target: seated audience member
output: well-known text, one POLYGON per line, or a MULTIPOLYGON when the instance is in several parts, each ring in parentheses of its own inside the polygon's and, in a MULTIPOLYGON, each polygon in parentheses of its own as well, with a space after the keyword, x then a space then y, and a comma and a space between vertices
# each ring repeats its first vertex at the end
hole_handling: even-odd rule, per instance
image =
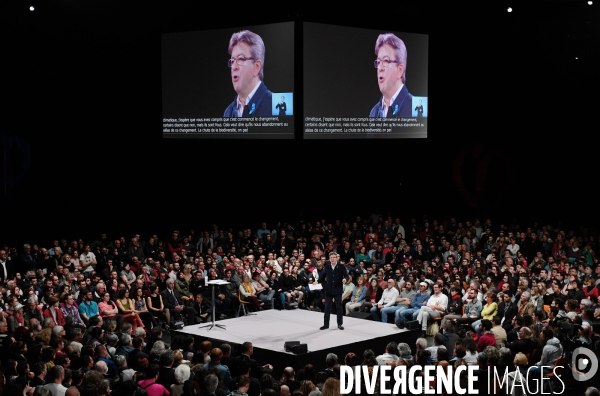
POLYGON ((185 304, 179 293, 175 288, 173 279, 170 278, 166 280, 166 289, 161 294, 161 295, 165 309, 169 311, 170 317, 174 320, 184 319, 188 325, 195 324, 195 311, 191 307, 183 305, 185 304))
POLYGON ((523 354, 527 354, 531 352, 540 346, 531 339, 532 333, 530 328, 524 326, 519 329, 518 338, 517 340, 508 343, 507 346, 515 356, 517 352, 522 352, 523 354))
POLYGON ((385 349, 385 353, 376 357, 377 363, 380 365, 387 365, 390 361, 395 363, 398 359, 398 352, 397 345, 395 342, 391 342, 387 344, 385 349))
POLYGON ((51 318, 54 326, 58 325, 63 326, 66 324, 63 314, 59 306, 60 301, 59 301, 58 297, 52 296, 47 300, 48 307, 43 312, 43 318, 51 318))
POLYGON ((494 335, 491 330, 492 328, 492 322, 487 319, 482 319, 479 325, 480 327, 479 331, 480 335, 477 343, 477 348, 478 352, 483 352, 484 349, 489 346, 496 347, 496 339, 494 335))

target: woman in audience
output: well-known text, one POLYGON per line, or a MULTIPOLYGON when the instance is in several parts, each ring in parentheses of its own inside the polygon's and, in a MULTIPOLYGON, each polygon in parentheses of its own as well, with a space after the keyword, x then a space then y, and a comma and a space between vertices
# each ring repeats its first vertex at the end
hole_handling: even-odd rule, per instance
POLYGON ((147 299, 147 307, 154 317, 155 320, 162 320, 166 322, 166 327, 168 331, 168 325, 170 322, 170 313, 168 309, 165 309, 161 294, 159 292, 159 287, 155 282, 149 285, 150 295, 147 299))
POLYGON ((129 263, 125 263, 123 269, 120 274, 120 279, 126 284, 127 288, 131 288, 137 279, 137 278, 135 274, 131 269, 131 267, 129 263))
MULTIPOLYGON (((180 294, 185 306, 186 305, 193 301, 193 295, 190 289, 190 284, 186 277, 186 274, 182 271, 180 271, 177 276, 177 278, 175 281, 175 287, 180 294)), ((187 267, 191 268, 188 264, 187 267)))
POLYGON ((56 359, 56 352, 53 348, 49 347, 46 347, 42 349, 41 354, 41 361, 47 366, 47 370, 50 371, 51 368, 55 366, 54 360, 56 359))
POLYGON ((313 391, 317 390, 317 388, 313 381, 305 379, 301 382, 299 390, 301 392, 302 396, 307 396, 313 391))
POLYGON ((371 265, 371 258, 368 253, 366 246, 362 245, 364 246, 361 246, 355 257, 355 262, 365 261, 365 266, 368 267, 371 265))
POLYGON ((484 318, 485 319, 492 321, 494 317, 498 312, 498 305, 496 301, 496 294, 492 291, 488 291, 485 296, 486 296, 486 303, 483 307, 480 313, 481 319, 477 320, 471 324, 472 329, 481 337, 482 332, 480 331, 479 326, 484 318))
POLYGON ((152 281, 149 271, 148 266, 144 265, 142 265, 140 270, 141 272, 137 277, 138 280, 142 279, 143 283, 143 290, 147 290, 149 286, 152 281))
POLYGON ((356 284, 351 294, 349 302, 346 303, 345 308, 346 315, 350 314, 351 311, 359 310, 364 303, 366 299, 367 293, 367 288, 365 285, 365 279, 362 275, 358 275, 356 280, 356 284))
POLYGON ((149 310, 146 304, 146 300, 144 297, 144 292, 142 288, 135 288, 134 309, 136 313, 137 313, 144 324, 146 329, 150 329, 154 326, 158 326, 158 324, 149 310))
POLYGON ((188 285, 191 281, 193 276, 192 266, 189 264, 184 264, 182 273, 183 272, 185 279, 188 283, 188 285))
POLYGON ((53 296, 48 298, 48 307, 43 312, 43 318, 51 318, 54 324, 53 328, 55 325, 65 326, 66 322, 62 313, 59 307, 59 299, 55 296, 53 296))
POLYGON ((243 274, 243 281, 239 287, 239 293, 243 300, 249 302, 253 308, 254 311, 261 311, 262 309, 260 300, 256 296, 256 292, 251 282, 250 283, 250 278, 247 274, 243 274))
POLYGON ((340 396, 340 383, 338 379, 333 377, 329 377, 325 382, 323 386, 322 393, 323 396, 340 396))
MULTIPOLYGON (((371 366, 378 365, 374 351, 371 349, 367 349, 363 351, 363 360, 361 364, 361 365, 366 366, 371 366)), ((408 350, 409 352, 410 355, 410 346, 408 350)))
POLYGON ((455 359, 460 359, 465 361, 469 365, 477 365, 477 358, 478 354, 475 342, 471 336, 467 336, 457 342, 455 348, 455 359))
POLYGON ((116 301, 116 305, 119 311, 123 316, 124 320, 132 324, 132 330, 135 334, 136 327, 145 327, 139 315, 135 309, 135 304, 131 298, 129 298, 129 289, 120 289, 118 293, 118 298, 116 301))
POLYGON ((171 396, 181 396, 183 393, 183 385, 190 377, 191 372, 189 366, 185 364, 179 364, 175 369, 174 374, 176 383, 171 385, 170 390, 171 396))
POLYGON ((152 345, 151 351, 150 349, 149 354, 150 360, 151 362, 158 361, 163 352, 164 352, 168 349, 163 341, 159 340, 152 345))
POLYGON ((499 363, 500 357, 499 349, 494 346, 488 346, 482 352, 486 354, 488 361, 488 366, 497 367, 499 363))
POLYGON ((67 355, 64 351, 65 346, 65 342, 63 338, 61 336, 60 338, 56 338, 51 340, 51 345, 52 347, 55 351, 57 357, 66 357, 67 355))
POLYGON ((321 248, 320 244, 315 244, 312 251, 311 250, 310 257, 312 259, 319 259, 324 253, 322 249, 321 248))
POLYGON ((539 309, 543 310, 544 302, 544 298, 543 300, 544 293, 541 292, 539 286, 541 282, 536 284, 536 285, 531 287, 530 292, 530 297, 529 301, 533 304, 533 311, 539 310, 539 309))
POLYGON ((584 278, 583 283, 585 285, 582 291, 583 291, 585 298, 588 298, 593 295, 593 296, 598 297, 599 295, 598 287, 596 286, 596 282, 594 278, 592 276, 588 276, 584 278))
POLYGON ((399 359, 405 359, 409 366, 411 366, 414 364, 414 360, 412 355, 410 346, 406 343, 401 342, 403 343, 398 343, 397 347, 398 349, 398 353, 399 359))
MULTIPOLYGON (((60 286, 58 295, 59 301, 63 301, 66 295, 67 296, 71 294, 69 285, 63 284, 64 285, 60 286)), ((59 304, 59 308, 61 305, 62 304, 59 304)))
POLYGON ((116 279, 112 279, 108 281, 108 287, 107 291, 109 292, 109 298, 112 299, 116 299, 119 285, 118 284, 118 280, 116 279))
POLYGON ((119 312, 118 308, 115 303, 111 299, 111 295, 107 290, 102 297, 102 301, 98 303, 98 308, 100 316, 106 321, 108 319, 116 319, 119 312))
POLYGON ((361 312, 369 312, 373 305, 375 305, 381 298, 384 289, 380 287, 377 278, 372 278, 369 284, 365 301, 360 308, 361 312))
POLYGON ((515 367, 514 371, 508 373, 508 377, 506 383, 506 388, 503 388, 506 394, 510 395, 512 390, 513 392, 516 387, 517 390, 522 389, 527 386, 525 382, 527 378, 528 360, 524 353, 519 352, 515 355, 513 363, 515 367))
POLYGON ((16 301, 16 305, 13 305, 12 313, 6 320, 8 328, 8 334, 14 335, 18 328, 26 326, 23 314, 23 310, 24 306, 16 301))
POLYGON ((80 264, 79 252, 78 251, 74 251, 70 259, 70 262, 73 268, 73 270, 78 269, 80 269, 81 265, 80 264))

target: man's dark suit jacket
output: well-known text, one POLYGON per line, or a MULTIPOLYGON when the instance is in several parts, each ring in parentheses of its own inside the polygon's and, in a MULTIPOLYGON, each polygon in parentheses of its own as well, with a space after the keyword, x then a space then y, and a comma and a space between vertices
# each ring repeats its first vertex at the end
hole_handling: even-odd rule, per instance
POLYGON ((332 267, 330 262, 328 262, 323 269, 322 275, 319 279, 319 283, 324 283, 324 289, 326 294, 333 295, 341 295, 343 292, 343 285, 342 280, 344 279, 348 280, 349 279, 347 270, 345 266, 339 263, 336 265, 335 269, 332 267))
POLYGON ((504 321, 502 326, 507 332, 513 329, 512 320, 518 313, 518 308, 516 303, 510 303, 510 307, 507 308, 506 304, 503 301, 499 306, 499 311, 503 312, 504 321))
POLYGON ((271 373, 271 370, 268 369, 261 366, 256 360, 245 354, 241 354, 238 358, 238 369, 242 362, 246 362, 251 366, 250 372, 250 376, 260 380, 261 376, 265 373, 271 373))
POLYGON ((382 111, 382 99, 380 99, 371 111, 369 117, 388 118, 412 117, 412 100, 413 96, 408 92, 406 85, 404 85, 396 98, 388 110, 387 115, 388 116, 384 116, 382 111))
MULTIPOLYGON (((242 117, 272 116, 272 92, 268 90, 265 84, 261 81, 259 86, 249 103, 245 107, 242 117)), ((231 104, 227 108, 224 113, 223 117, 237 117, 237 95, 231 104)))
POLYGON ((176 297, 178 301, 175 301, 168 288, 161 292, 164 306, 169 309, 175 309, 176 304, 177 305, 183 305, 183 301, 180 294, 179 293, 176 289, 173 289, 173 292, 176 297))
POLYGON ((4 279, 4 275, 3 271, 0 265, 0 278, 1 278, 5 281, 8 279, 13 279, 15 275, 15 268, 14 264, 11 260, 7 260, 5 264, 7 275, 6 279, 4 279))

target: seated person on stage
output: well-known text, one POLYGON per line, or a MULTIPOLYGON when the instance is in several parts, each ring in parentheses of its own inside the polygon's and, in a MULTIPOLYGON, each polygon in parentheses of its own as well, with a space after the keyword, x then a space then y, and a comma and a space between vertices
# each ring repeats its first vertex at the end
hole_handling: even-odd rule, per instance
POLYGON ((211 305, 206 301, 201 293, 197 293, 195 300, 190 307, 194 309, 196 318, 198 322, 204 323, 209 319, 211 319, 212 309, 211 305))
MULTIPOLYGON (((204 291, 204 299, 212 303, 216 310, 216 314, 218 314, 219 318, 223 319, 227 317, 227 314, 234 301, 234 296, 228 295, 224 285, 208 285, 204 291), (215 298, 213 303, 212 299, 213 287, 214 289, 214 294, 215 298)), ((208 272, 208 282, 213 281, 218 279, 216 270, 214 268, 210 268, 208 272)), ((237 303, 237 292, 235 296, 235 300, 237 303)), ((233 314, 237 314, 236 310, 233 314)))
POLYGON ((282 274, 279 276, 277 290, 279 293, 282 306, 285 306, 286 301, 290 302, 295 299, 296 295, 293 291, 294 287, 294 280, 291 276, 288 268, 284 268, 282 274))
POLYGON ((378 283, 377 279, 373 278, 374 279, 366 280, 370 283, 367 287, 367 295, 365 301, 359 310, 362 312, 370 312, 370 309, 377 304, 381 297, 385 288, 381 288, 378 283))
MULTIPOLYGON (((239 292, 239 287, 242 281, 243 273, 246 272, 242 272, 242 277, 233 275, 233 270, 230 268, 226 268, 223 270, 225 275, 224 280, 230 283, 224 285, 220 285, 219 288, 223 293, 225 295, 225 299, 230 301, 230 305, 232 309, 234 316, 237 317, 239 308, 239 300, 238 296, 239 292)), ((243 266, 238 267, 243 269, 243 266)))
POLYGON ((273 299, 275 294, 275 290, 270 287, 261 277, 261 273, 255 272, 253 275, 253 279, 252 284, 257 293, 258 298, 265 303, 265 308, 273 308, 273 299))
POLYGON ((428 290, 428 284, 425 282, 419 282, 419 291, 415 294, 411 300, 410 308, 405 310, 399 315, 395 317, 397 325, 401 325, 406 324, 407 321, 416 320, 421 307, 426 306, 428 301, 430 297, 428 290))
POLYGON ((346 303, 345 307, 346 315, 355 310, 359 310, 360 308, 366 300, 367 293, 368 289, 365 285, 365 277, 359 275, 356 280, 356 284, 352 292, 350 300, 346 303))
POLYGON ((380 321, 379 312, 384 308, 392 306, 396 303, 396 299, 399 295, 398 289, 395 286, 395 279, 388 279, 387 284, 387 288, 383 291, 381 299, 371 308, 370 312, 373 320, 380 321))
POLYGON ((353 281, 355 277, 355 273, 356 272, 352 271, 347 273, 349 278, 347 282, 343 285, 342 300, 342 307, 345 307, 347 303, 351 300, 352 296, 352 293, 355 288, 355 285, 353 281))
POLYGON ((190 284, 186 278, 184 272, 180 271, 177 276, 177 278, 175 281, 175 286, 181 297, 183 305, 188 305, 188 303, 192 302, 194 297, 190 289, 190 284))
POLYGON ((256 292, 250 281, 250 277, 246 274, 244 274, 242 283, 239 287, 240 298, 250 303, 253 311, 258 311, 262 310, 261 302, 255 294, 256 292))
POLYGON ((417 315, 417 319, 421 324, 423 332, 427 330, 428 323, 430 319, 435 320, 436 318, 440 318, 445 314, 448 303, 448 298, 442 291, 442 286, 437 283, 433 285, 433 295, 431 295, 427 302, 427 305, 421 307, 417 315))
POLYGON ((466 324, 470 324, 477 320, 481 318, 481 313, 483 306, 481 302, 478 298, 478 291, 471 289, 468 292, 468 301, 465 306, 464 313, 461 318, 457 319, 456 318, 456 322, 462 325, 466 324))
POLYGON ((298 276, 298 271, 299 273, 298 267, 293 267, 290 277, 291 276, 293 280, 293 297, 295 297, 299 307, 303 307, 304 305, 302 303, 304 296, 304 286, 301 279, 298 276))
POLYGON ((395 317, 394 323, 401 316, 404 311, 410 308, 411 301, 413 297, 418 293, 413 289, 411 281, 407 281, 403 283, 403 288, 398 297, 396 298, 395 305, 381 309, 382 318, 382 322, 387 323, 388 319, 388 315, 394 313, 395 317))

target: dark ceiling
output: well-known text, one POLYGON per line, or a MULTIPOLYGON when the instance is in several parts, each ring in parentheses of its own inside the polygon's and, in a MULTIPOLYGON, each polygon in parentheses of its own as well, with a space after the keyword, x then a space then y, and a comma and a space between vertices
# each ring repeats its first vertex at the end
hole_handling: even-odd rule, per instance
MULTIPOLYGON (((599 3, 589 6, 586 1, 466 1, 398 1, 386 4, 292 2, 272 3, 175 1, 69 0, 33 0, 34 13, 24 1, 0 1, 0 50, 4 77, 0 83, 3 101, 0 123, 4 150, 2 206, 10 221, 3 238, 14 238, 12 230, 46 236, 56 225, 49 221, 59 214, 61 229, 79 230, 82 217, 97 217, 103 227, 134 229, 139 225, 170 224, 184 214, 190 223, 271 215, 273 207, 286 206, 286 213, 318 213, 326 207, 335 211, 367 211, 372 207, 411 207, 421 212, 432 210, 445 213, 461 210, 480 215, 525 212, 543 217, 556 208, 553 199, 557 187, 575 190, 594 177, 595 145, 587 143, 595 126, 598 87, 599 3), (430 100, 437 117, 431 119, 431 138, 427 143, 397 142, 381 147, 372 142, 254 142, 222 146, 219 142, 163 141, 160 129, 161 110, 160 37, 164 33, 251 25, 285 21, 314 22, 430 34, 430 100), (336 203, 327 203, 317 190, 331 183, 339 185, 347 209, 336 203), (486 170, 461 170, 459 165, 477 161, 483 152, 502 161, 486 170), (390 159, 381 161, 382 152, 390 159)), ((591 196, 568 195, 565 204, 594 203, 591 196)), ((336 46, 324 37, 323 45, 336 46)))

